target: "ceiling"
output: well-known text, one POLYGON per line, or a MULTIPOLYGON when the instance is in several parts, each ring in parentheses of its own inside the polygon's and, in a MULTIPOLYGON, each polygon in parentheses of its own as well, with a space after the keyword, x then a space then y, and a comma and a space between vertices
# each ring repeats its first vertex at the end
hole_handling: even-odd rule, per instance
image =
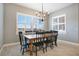
MULTIPOLYGON (((43 3, 43 8, 44 12, 48 12, 48 14, 55 11, 68 6, 72 4, 73 3, 43 3)), ((42 9, 42 3, 16 3, 19 5, 23 6, 34 9, 35 10, 41 11, 42 9)))

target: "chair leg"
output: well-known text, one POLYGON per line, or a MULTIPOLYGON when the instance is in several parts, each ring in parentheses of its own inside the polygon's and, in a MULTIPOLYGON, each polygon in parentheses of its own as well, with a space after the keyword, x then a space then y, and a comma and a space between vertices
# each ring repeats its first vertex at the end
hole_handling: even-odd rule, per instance
POLYGON ((45 53, 44 49, 45 49, 44 45, 42 46, 43 50, 43 53, 45 53))
POLYGON ((55 41, 55 46, 57 46, 57 41, 55 41))
POLYGON ((20 52, 22 50, 22 46, 21 45, 20 52))
POLYGON ((55 46, 57 46, 57 35, 55 38, 55 46))
POLYGON ((50 43, 50 48, 53 49, 54 45, 53 47, 53 43, 50 43))
POLYGON ((37 55, 37 46, 36 48, 36 57, 37 55))
POLYGON ((44 48, 43 46, 43 53, 45 53, 44 48))
POLYGON ((29 49, 29 44, 28 47, 29 49))
POLYGON ((24 55, 24 49, 23 47, 22 55, 24 55))
POLYGON ((48 44, 46 42, 46 51, 47 53, 47 48, 48 44))
POLYGON ((53 41, 52 44, 53 46, 53 41))
POLYGON ((40 45, 39 47, 39 51, 41 49, 40 45))

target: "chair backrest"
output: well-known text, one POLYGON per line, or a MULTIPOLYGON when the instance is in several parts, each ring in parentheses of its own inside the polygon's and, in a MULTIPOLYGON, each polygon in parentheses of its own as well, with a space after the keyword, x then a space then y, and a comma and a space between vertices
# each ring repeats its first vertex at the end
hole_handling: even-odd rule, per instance
POLYGON ((27 38, 24 37, 23 32, 19 32, 19 38, 21 47, 24 46, 22 47, 27 48, 27 38))
POLYGON ((37 32, 33 31, 25 31, 25 34, 28 35, 35 34, 37 32))
POLYGON ((44 32, 36 32, 36 36, 38 39, 39 36, 43 36, 40 38, 44 38, 43 35, 44 37, 44 32))
POLYGON ((44 40, 44 36, 43 32, 40 32, 36 31, 36 40, 33 41, 36 42, 42 42, 44 40))
POLYGON ((58 36, 58 31, 46 31, 45 33, 50 34, 52 34, 52 36, 55 36, 53 35, 58 36))
POLYGON ((48 40, 57 40, 58 32, 59 31, 45 31, 44 34, 50 34, 47 39, 48 40), (53 39, 54 38, 56 39, 53 39))
POLYGON ((23 37, 23 32, 19 32, 19 33, 20 45, 24 45, 26 43, 25 40, 26 42, 24 35, 23 37))
POLYGON ((22 45, 22 32, 19 32, 19 35, 20 45, 22 45))
POLYGON ((58 35, 58 31, 52 31, 55 35, 56 34, 57 37, 58 35))
POLYGON ((54 35, 55 33, 54 38, 55 36, 55 41, 57 41, 58 33, 58 31, 52 31, 53 33, 54 35))
POLYGON ((47 36, 46 40, 52 40, 49 38, 52 38, 52 32, 50 31, 45 31, 44 34, 48 34, 48 38, 47 36))

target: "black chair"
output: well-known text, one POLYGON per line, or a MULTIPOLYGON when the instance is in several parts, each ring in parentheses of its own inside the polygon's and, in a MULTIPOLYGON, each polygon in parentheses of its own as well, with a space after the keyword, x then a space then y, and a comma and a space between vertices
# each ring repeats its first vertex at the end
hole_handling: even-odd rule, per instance
POLYGON ((50 47, 52 48, 55 43, 55 46, 57 46, 57 41, 58 31, 46 31, 46 33, 51 34, 47 39, 46 43, 47 41, 47 43, 51 43, 50 47), (53 45, 53 43, 54 43, 54 44, 53 45))
POLYGON ((19 32, 19 38, 21 47, 22 55, 24 55, 24 49, 27 49, 29 47, 29 43, 27 43, 27 38, 24 37, 22 32, 19 32))
POLYGON ((53 44, 52 35, 52 31, 45 31, 44 34, 51 34, 47 36, 49 37, 46 37, 46 40, 44 42, 46 45, 46 50, 47 52, 47 48, 50 43, 50 48, 53 48, 53 44))
POLYGON ((54 33, 52 40, 53 38, 53 41, 56 47, 57 45, 57 43, 58 31, 52 31, 53 35, 54 33))
POLYGON ((48 43, 52 43, 51 44, 50 46, 54 46, 53 45, 57 46, 57 43, 58 31, 50 31, 47 33, 50 33, 52 35, 48 38, 48 40, 49 38, 48 43))
POLYGON ((44 47, 43 47, 44 43, 44 36, 43 32, 36 32, 36 40, 34 40, 33 46, 35 46, 36 52, 35 50, 36 54, 37 57, 37 50, 38 52, 37 47, 41 48, 39 49, 43 48, 43 53, 44 53, 44 47), (41 34, 42 37, 40 37, 41 34))

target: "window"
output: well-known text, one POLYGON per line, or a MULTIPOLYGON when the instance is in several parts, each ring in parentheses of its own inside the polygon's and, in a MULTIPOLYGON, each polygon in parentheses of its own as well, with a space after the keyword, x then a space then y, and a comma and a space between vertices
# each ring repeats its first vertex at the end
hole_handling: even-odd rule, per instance
POLYGON ((25 24, 26 28, 30 28, 29 29, 31 28, 31 24, 32 18, 31 16, 25 16, 25 24))
POLYGON ((35 28, 39 29, 43 29, 44 23, 45 22, 43 22, 38 18, 36 18, 35 23, 35 28))
POLYGON ((61 31, 65 32, 66 30, 66 16, 65 15, 61 15, 61 16, 52 17, 52 29, 57 31, 61 31))
POLYGON ((17 24, 18 30, 22 30, 24 28, 29 28, 27 29, 31 28, 31 20, 32 20, 30 16, 18 15, 18 22, 17 20, 18 23, 17 24))
POLYGON ((28 15, 20 13, 17 13, 17 31, 23 30, 24 27, 26 31, 27 30, 33 30, 34 28, 37 29, 43 29, 43 24, 45 24, 41 21, 39 17, 28 15))

